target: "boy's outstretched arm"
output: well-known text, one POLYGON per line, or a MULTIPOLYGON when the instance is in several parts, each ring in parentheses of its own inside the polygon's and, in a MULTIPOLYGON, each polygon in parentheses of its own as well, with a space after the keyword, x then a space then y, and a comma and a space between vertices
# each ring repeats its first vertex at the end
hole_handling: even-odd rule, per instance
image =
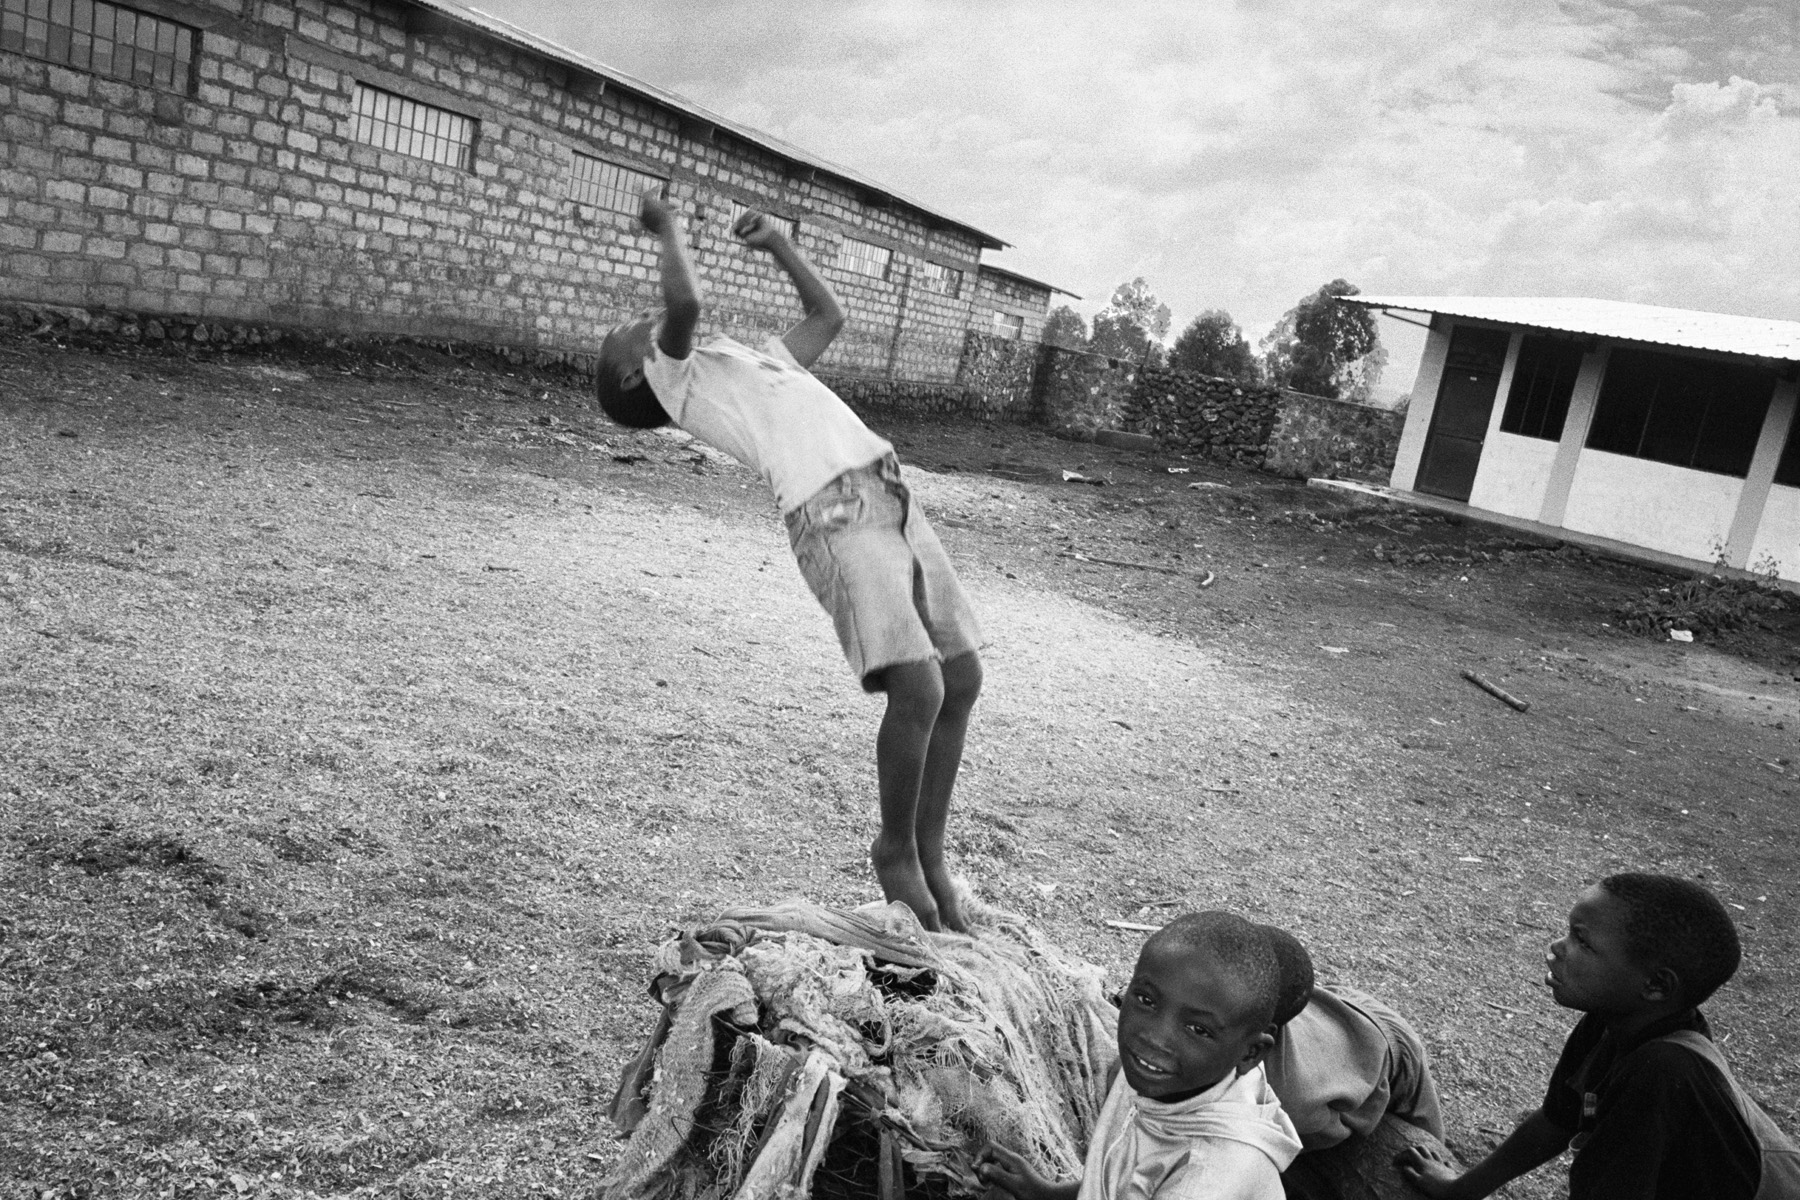
POLYGON ((809 367, 822 355, 842 328, 845 316, 841 303, 829 285, 780 229, 776 221, 759 212, 744 213, 733 228, 749 246, 768 251, 791 278, 806 314, 782 339, 788 350, 802 366, 809 367))
POLYGON ((647 230, 658 237, 660 244, 660 281, 665 311, 656 344, 670 358, 685 359, 690 352, 701 309, 701 288, 687 248, 685 226, 673 207, 660 198, 660 185, 645 191, 641 198, 640 219, 647 230))
POLYGON ((1401 1155, 1397 1161, 1401 1175, 1415 1188, 1439 1200, 1481 1200, 1512 1180, 1555 1158, 1569 1145, 1571 1134, 1552 1123, 1540 1108, 1520 1123, 1504 1142, 1473 1167, 1459 1176, 1453 1167, 1414 1148, 1401 1155))

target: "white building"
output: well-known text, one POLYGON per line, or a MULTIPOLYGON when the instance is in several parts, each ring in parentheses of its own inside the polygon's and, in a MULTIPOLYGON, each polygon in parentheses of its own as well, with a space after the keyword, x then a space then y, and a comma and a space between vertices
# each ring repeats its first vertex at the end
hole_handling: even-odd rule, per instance
POLYGON ((1800 436, 1795 433, 1796 382, 1800 377, 1800 323, 1587 299, 1355 296, 1342 300, 1392 312, 1430 314, 1428 337, 1391 478, 1391 487, 1465 502, 1473 508, 1683 557, 1701 566, 1717 563, 1800 581, 1800 436))

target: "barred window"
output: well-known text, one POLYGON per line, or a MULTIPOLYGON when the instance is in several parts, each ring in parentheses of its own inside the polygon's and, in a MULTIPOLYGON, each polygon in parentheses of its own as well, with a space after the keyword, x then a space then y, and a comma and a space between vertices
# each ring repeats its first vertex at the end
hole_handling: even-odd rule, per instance
MULTIPOLYGON (((799 222, 794 219, 766 213, 776 221, 790 241, 797 241, 799 236, 799 222)), ((738 220, 753 207, 734 200, 730 204, 728 229, 735 229, 738 220)))
POLYGON ((467 171, 473 168, 473 150, 478 124, 476 120, 358 82, 353 99, 353 139, 375 147, 467 171))
POLYGON ((1502 432, 1555 441, 1560 441, 1574 385, 1584 354, 1581 343, 1542 335, 1525 335, 1522 339, 1511 386, 1500 426, 1502 432))
POLYGON ((1741 478, 1747 475, 1777 379, 1772 371, 1755 365, 1715 361, 1655 351, 1621 348, 1610 353, 1586 447, 1741 478))
POLYGON ((920 263, 914 274, 915 283, 923 290, 940 293, 955 299, 960 293, 964 272, 928 261, 920 263))
POLYGON ((134 83, 191 92, 198 33, 193 29, 149 14, 97 0, 0 0, 0 48, 134 83))
POLYGON ((573 155, 570 182, 570 198, 579 204, 634 216, 639 214, 642 194, 651 187, 663 188, 667 181, 660 177, 576 151, 573 155))
POLYGON ((879 279, 886 279, 892 255, 889 249, 846 236, 842 239, 836 265, 845 270, 879 279))
POLYGON ((994 335, 1015 340, 1023 339, 1024 317, 1021 315, 995 311, 993 315, 994 321, 994 335))

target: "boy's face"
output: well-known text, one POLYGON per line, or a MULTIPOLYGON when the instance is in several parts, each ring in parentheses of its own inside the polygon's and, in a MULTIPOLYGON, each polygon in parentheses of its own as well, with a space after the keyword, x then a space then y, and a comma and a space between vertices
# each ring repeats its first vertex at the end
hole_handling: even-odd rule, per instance
POLYGON ((1232 1072, 1247 1072, 1259 1062, 1271 1040, 1264 1027, 1255 1023, 1254 999, 1249 990, 1215 963, 1178 946, 1146 945, 1123 997, 1118 1026, 1118 1048, 1123 1074, 1136 1092, 1152 1099, 1175 1101, 1207 1089, 1232 1072))
POLYGON ((644 362, 652 356, 659 314, 649 313, 615 327, 604 340, 601 355, 605 368, 614 374, 622 388, 631 388, 642 382, 644 362))
POLYGON ((1617 1015, 1637 1012, 1665 997, 1648 970, 1629 953, 1626 932, 1627 911, 1624 903, 1597 884, 1584 890, 1569 913, 1569 931, 1548 946, 1545 980, 1558 1004, 1584 1012, 1617 1015))

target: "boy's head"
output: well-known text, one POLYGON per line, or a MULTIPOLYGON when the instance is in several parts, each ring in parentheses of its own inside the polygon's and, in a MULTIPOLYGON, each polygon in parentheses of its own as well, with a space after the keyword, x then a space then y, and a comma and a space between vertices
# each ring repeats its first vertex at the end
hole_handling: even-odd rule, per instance
POLYGON ((658 320, 655 315, 648 315, 617 326, 603 340, 596 376, 596 393, 599 406, 615 422, 631 428, 654 428, 670 423, 670 418, 644 377, 644 364, 653 354, 658 320))
POLYGON ((1276 964, 1279 982, 1277 998, 1271 1024, 1277 1028, 1284 1026, 1302 1012, 1310 1000, 1315 981, 1314 967, 1308 951, 1290 932, 1275 926, 1264 924, 1258 926, 1268 939, 1276 964))
POLYGON ((1118 1030, 1118 1049, 1125 1078, 1140 1095, 1164 1101, 1181 1100, 1213 1086, 1231 1072, 1241 1074, 1255 1068, 1273 1041, 1268 1031, 1281 983, 1274 953, 1263 929, 1230 913, 1212 911, 1181 916, 1147 939, 1122 999, 1118 1030))
POLYGON ((1611 1016, 1637 1015, 1659 1009, 1677 1010, 1702 1003, 1735 973, 1742 954, 1734 924, 1721 902, 1701 884, 1665 875, 1628 873, 1611 875, 1581 893, 1570 913, 1568 932, 1548 948, 1546 981, 1559 1005, 1611 1016))

